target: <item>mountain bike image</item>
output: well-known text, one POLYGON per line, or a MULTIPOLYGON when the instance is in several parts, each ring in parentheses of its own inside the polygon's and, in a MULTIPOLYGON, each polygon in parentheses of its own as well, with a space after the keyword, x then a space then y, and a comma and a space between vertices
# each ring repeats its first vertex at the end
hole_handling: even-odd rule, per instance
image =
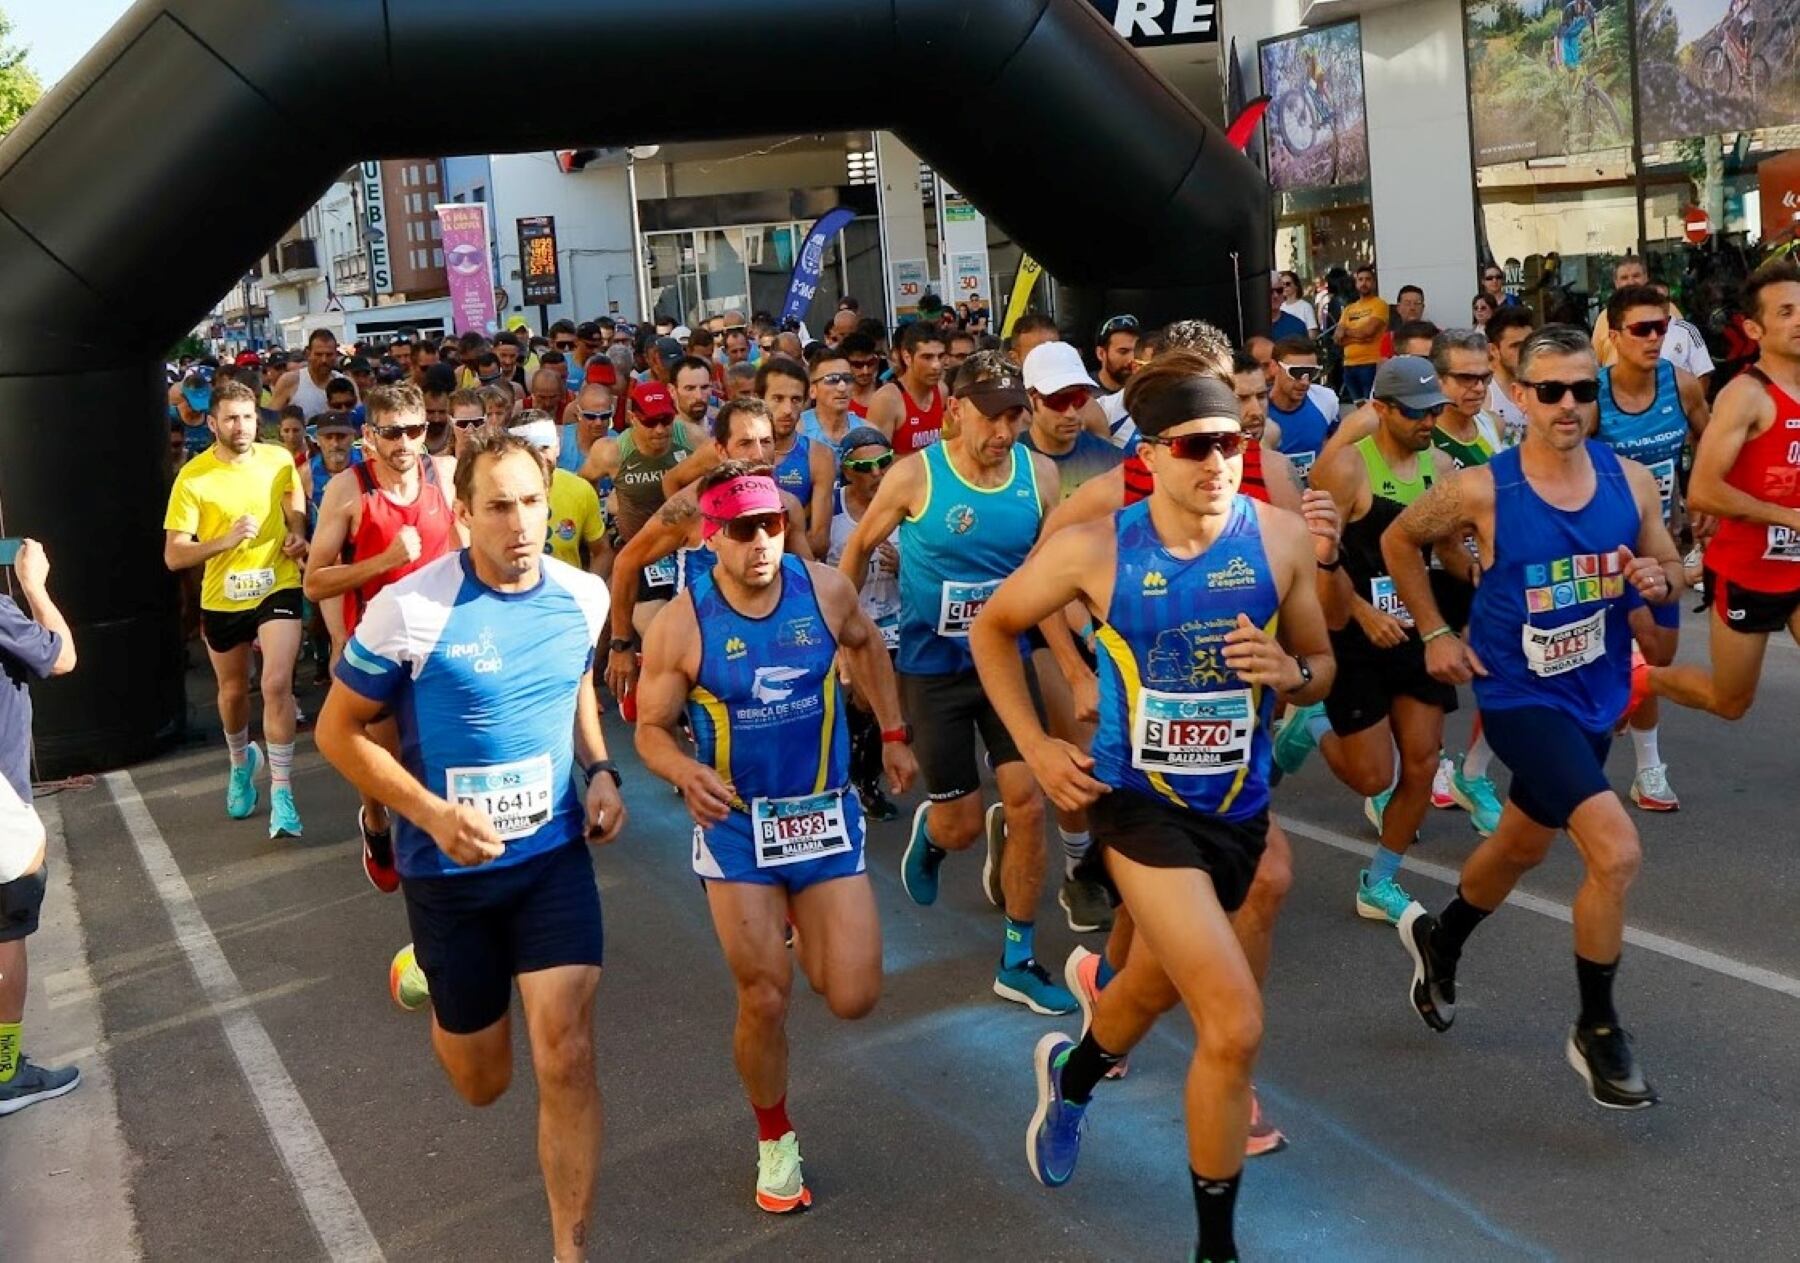
POLYGON ((1264 121, 1271 185, 1280 192, 1360 182, 1368 177, 1367 142, 1364 121, 1359 24, 1352 20, 1265 41, 1258 49, 1262 83, 1271 100, 1264 121))
POLYGON ((1297 157, 1308 157, 1324 146, 1329 163, 1328 183, 1336 183, 1338 171, 1337 132, 1328 86, 1312 73, 1304 73, 1301 82, 1276 96, 1270 106, 1269 116, 1285 147, 1297 157))
POLYGON ((1773 72, 1769 59, 1757 51, 1757 25, 1754 11, 1747 0, 1734 0, 1721 24, 1718 42, 1709 47, 1703 55, 1700 70, 1702 83, 1716 93, 1757 99, 1771 87, 1773 72))

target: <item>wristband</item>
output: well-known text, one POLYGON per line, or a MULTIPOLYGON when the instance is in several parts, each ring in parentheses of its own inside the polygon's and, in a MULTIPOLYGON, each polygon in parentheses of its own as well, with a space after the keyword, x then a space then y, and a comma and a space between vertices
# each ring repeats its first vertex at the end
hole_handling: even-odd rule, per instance
POLYGON ((882 729, 880 735, 880 739, 883 744, 897 743, 902 744, 910 744, 912 740, 912 729, 910 724, 904 724, 900 727, 895 729, 882 729))
POLYGON ((590 782, 595 778, 597 773, 605 773, 611 777, 616 787, 622 787, 622 775, 614 763, 609 759, 604 759, 588 764, 585 770, 587 777, 590 782))
POLYGON ((1455 635, 1454 631, 1449 625, 1444 625, 1421 637, 1421 644, 1428 644, 1435 640, 1444 636, 1455 635))

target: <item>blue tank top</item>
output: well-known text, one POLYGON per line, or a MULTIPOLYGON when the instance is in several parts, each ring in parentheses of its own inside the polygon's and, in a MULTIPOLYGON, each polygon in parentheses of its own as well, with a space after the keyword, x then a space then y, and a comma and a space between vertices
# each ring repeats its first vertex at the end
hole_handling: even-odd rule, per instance
POLYGON ((898 670, 912 674, 953 674, 974 668, 968 644, 968 627, 1000 583, 1020 566, 1036 541, 1042 514, 1034 467, 1028 449, 1015 445, 1009 479, 994 489, 972 486, 951 466, 946 445, 936 442, 920 452, 927 474, 927 497, 922 509, 900 525, 900 636, 898 670))
POLYGON ((818 812, 841 811, 839 821, 855 827, 849 836, 860 837, 860 813, 853 796, 843 794, 849 783, 849 735, 836 672, 837 644, 818 603, 806 563, 789 555, 781 561, 781 594, 775 610, 760 618, 741 614, 723 597, 712 568, 692 578, 691 595, 702 640, 700 667, 686 704, 699 762, 711 765, 737 792, 733 823, 741 834, 747 815, 753 815, 753 835, 760 849, 766 833, 793 826, 795 803, 819 802, 818 812), (759 801, 790 800, 784 807, 766 808, 759 801))
POLYGON ((1677 472, 1688 435, 1688 421, 1680 398, 1675 366, 1667 361, 1659 361, 1656 370, 1656 394, 1650 406, 1641 412, 1625 412, 1614 399, 1611 367, 1600 369, 1599 422, 1596 437, 1616 453, 1645 465, 1657 479, 1664 518, 1668 519, 1677 482, 1677 472))
POLYGON ((1223 664, 1223 642, 1241 613, 1273 632, 1280 600, 1263 545, 1255 502, 1240 494, 1221 535, 1198 557, 1181 561, 1164 549, 1151 521, 1148 501, 1133 505, 1114 514, 1118 544, 1113 596, 1096 636, 1098 644, 1099 720, 1092 747, 1096 778, 1115 788, 1131 790, 1237 823, 1268 809, 1271 752, 1269 725, 1276 698, 1273 691, 1245 684, 1223 664))
POLYGON ((1291 412, 1280 409, 1271 399, 1268 405, 1268 413, 1278 424, 1281 434, 1278 450, 1291 459, 1297 476, 1304 480, 1334 427, 1308 389, 1307 395, 1298 408, 1291 412))
POLYGON ((797 434, 794 447, 776 466, 774 472, 775 480, 780 489, 794 495, 804 509, 810 512, 813 482, 810 464, 810 451, 811 441, 805 434, 797 434))
POLYGON ((1607 731, 1623 711, 1629 692, 1631 634, 1627 623, 1626 584, 1618 556, 1619 546, 1636 546, 1640 532, 1639 510, 1619 459, 1603 444, 1590 440, 1585 445, 1598 477, 1595 494, 1580 510, 1564 511, 1540 499, 1523 473, 1519 447, 1501 451, 1488 464, 1495 482, 1494 557, 1474 595, 1468 639, 1490 674, 1474 679, 1476 698, 1484 711, 1547 705, 1566 713, 1588 732, 1607 731))

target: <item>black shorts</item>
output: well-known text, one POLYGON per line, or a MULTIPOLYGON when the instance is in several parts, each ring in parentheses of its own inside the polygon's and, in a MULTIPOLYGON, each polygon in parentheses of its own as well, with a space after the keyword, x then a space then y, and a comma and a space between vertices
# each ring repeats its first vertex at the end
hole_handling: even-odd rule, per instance
MULTIPOLYGON (((1023 760, 1012 738, 989 701, 974 668, 959 673, 926 675, 898 674, 902 708, 913 729, 913 747, 930 800, 947 801, 978 792, 981 782, 974 737, 978 731, 995 768, 1023 760)), ((1024 671, 1033 703, 1041 721, 1045 711, 1033 668, 1027 660, 1024 671)))
POLYGON ((1563 712, 1549 707, 1523 707, 1496 711, 1482 710, 1483 732, 1496 756, 1512 774, 1507 798, 1537 824, 1554 829, 1564 828, 1575 810, 1587 800, 1612 788, 1604 770, 1612 740, 1612 731, 1589 732, 1563 712))
POLYGON ((1704 572, 1707 593, 1720 621, 1730 630, 1745 634, 1769 634, 1785 630, 1800 607, 1800 590, 1784 593, 1767 593, 1745 588, 1727 579, 1722 579, 1709 566, 1704 572))
POLYGON ((40 912, 47 886, 48 862, 46 858, 35 872, 24 875, 0 886, 0 943, 25 939, 38 929, 40 912))
POLYGON ((1452 714, 1458 707, 1456 687, 1437 680, 1426 671, 1424 645, 1415 637, 1391 649, 1376 649, 1358 632, 1353 637, 1334 632, 1330 638, 1337 663, 1334 684, 1324 704, 1333 732, 1348 737, 1387 719, 1395 697, 1408 697, 1452 714))
POLYGON ((1233 822, 1134 791, 1116 788, 1100 796, 1088 810, 1090 830, 1095 843, 1077 869, 1076 877, 1101 883, 1116 907, 1120 896, 1105 869, 1102 852, 1109 849, 1134 862, 1154 868, 1195 868, 1209 873, 1222 908, 1231 913, 1243 905, 1266 845, 1268 820, 1266 812, 1241 822, 1233 822))
POLYGON ((456 875, 401 879, 417 960, 427 977, 438 1025, 453 1034, 470 1034, 491 1026, 508 1013, 514 976, 558 966, 603 964, 603 922, 589 845, 579 840, 511 866, 456 875))
POLYGON ((262 624, 277 620, 300 620, 302 616, 303 594, 300 588, 289 588, 272 593, 253 609, 238 611, 201 610, 201 628, 205 642, 212 651, 222 654, 254 641, 262 624))

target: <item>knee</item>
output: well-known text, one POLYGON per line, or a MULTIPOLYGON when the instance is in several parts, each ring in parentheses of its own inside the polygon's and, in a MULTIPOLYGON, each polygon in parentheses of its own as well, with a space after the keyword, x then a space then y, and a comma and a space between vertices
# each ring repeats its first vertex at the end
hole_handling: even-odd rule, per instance
POLYGON ((1606 846, 1597 849, 1591 860, 1589 872, 1590 878, 1609 891, 1622 895, 1635 879, 1641 866, 1641 846, 1634 830, 1627 834, 1612 840, 1606 846))
POLYGON ((568 1027, 551 1033, 533 1050, 534 1066, 540 1089, 566 1092, 580 1090, 595 1083, 594 1054, 591 1032, 577 1027, 568 1027))
POLYGON ((1263 1014, 1259 999, 1252 989, 1236 1003, 1208 1007, 1199 1024, 1198 1050, 1201 1056, 1216 1062, 1237 1066, 1247 1066, 1253 1063, 1263 1037, 1263 1014))
POLYGON ((509 1057, 497 1063, 485 1062, 450 1071, 452 1086, 465 1102, 478 1108, 490 1105, 500 1098, 509 1087, 511 1076, 511 1062, 509 1057))
POLYGON ((766 1027, 777 1027, 783 1024, 787 1013, 789 998, 787 989, 771 978, 760 977, 740 982, 738 996, 739 1015, 741 1019, 754 1025, 766 1027))
POLYGON ((1402 756, 1401 776, 1411 784, 1430 783, 1435 776, 1438 764, 1439 752, 1435 745, 1430 748, 1407 752, 1402 756))
POLYGON ((249 693, 248 682, 235 679, 220 681, 218 687, 218 699, 221 706, 241 703, 247 700, 249 693))
POLYGON ((952 806, 935 807, 928 815, 928 828, 931 841, 941 848, 948 850, 961 850, 971 845, 981 833, 983 820, 978 798, 972 796, 958 801, 952 806))
POLYGON ((1501 847, 1501 854, 1509 865, 1523 869, 1535 868, 1545 859, 1554 840, 1554 834, 1546 833, 1541 836, 1535 836, 1541 831, 1533 830, 1532 836, 1513 836, 1506 838, 1501 847))
POLYGON ((292 691, 293 665, 277 666, 265 663, 260 679, 261 689, 266 701, 287 700, 292 691))
POLYGON ((1252 884, 1246 896, 1244 908, 1259 914, 1265 919, 1272 919, 1290 892, 1293 880, 1291 855, 1271 846, 1265 853, 1255 872, 1252 884))
POLYGON ((1393 783, 1393 768, 1376 763, 1360 763, 1349 768, 1344 779, 1347 787, 1360 796, 1372 797, 1387 791, 1393 783))
POLYGON ((1735 721, 1744 717, 1751 708, 1754 701, 1754 692, 1733 692, 1718 694, 1714 711, 1718 716, 1729 721, 1735 721))
POLYGON ((827 1005, 833 1016, 843 1020, 857 1020, 867 1016, 875 1008, 880 996, 880 980, 878 976, 866 979, 832 979, 824 992, 827 1005))
POLYGON ((1042 798, 1035 792, 1004 802, 1004 810, 1009 836, 1028 841, 1042 838, 1045 813, 1042 798))

